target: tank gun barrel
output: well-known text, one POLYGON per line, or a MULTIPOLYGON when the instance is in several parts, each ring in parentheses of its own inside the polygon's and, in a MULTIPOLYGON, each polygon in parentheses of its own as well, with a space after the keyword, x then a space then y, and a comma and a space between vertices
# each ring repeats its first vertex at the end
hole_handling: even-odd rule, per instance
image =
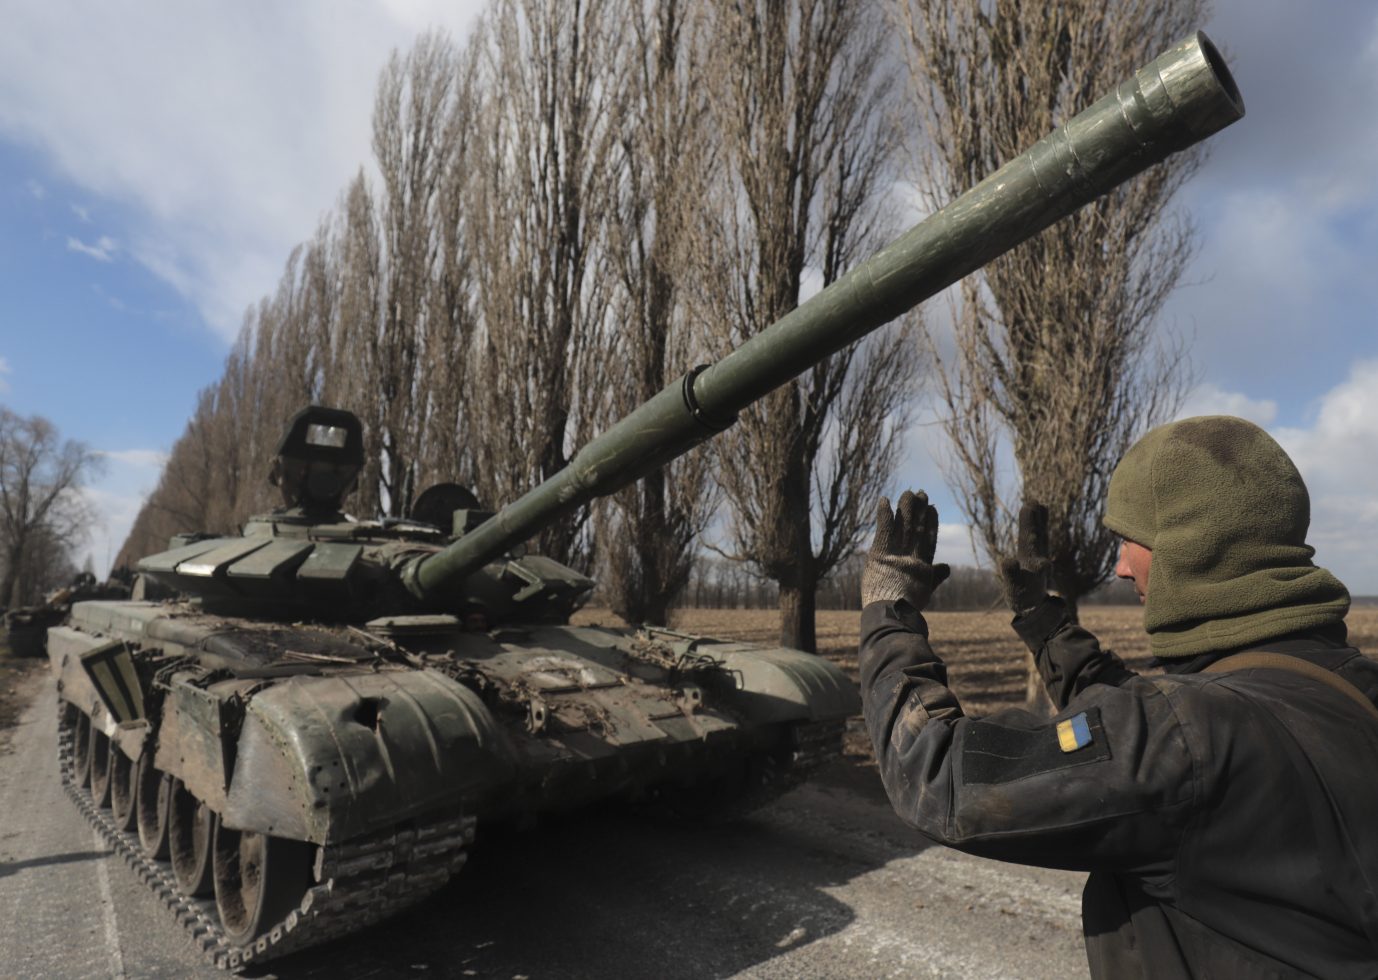
POLYGON ((1200 31, 1165 52, 1105 96, 968 191, 711 366, 694 369, 584 446, 566 467, 442 551, 413 561, 402 573, 409 589, 423 598, 461 580, 584 503, 612 493, 679 456, 731 425, 741 409, 845 346, 856 341, 1145 169, 1243 117, 1243 101, 1222 57, 1200 31))

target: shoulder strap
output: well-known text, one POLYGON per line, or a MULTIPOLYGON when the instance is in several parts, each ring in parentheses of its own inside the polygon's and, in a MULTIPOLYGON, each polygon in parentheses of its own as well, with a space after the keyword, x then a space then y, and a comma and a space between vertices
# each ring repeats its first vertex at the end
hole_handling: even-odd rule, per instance
POLYGON ((1355 686, 1330 670, 1303 659, 1283 654, 1258 651, 1230 655, 1209 665, 1201 673, 1219 673, 1254 668, 1280 669, 1302 675, 1325 684, 1361 706, 1374 720, 1378 721, 1378 708, 1355 686))
MULTIPOLYGON (((1333 672, 1311 662, 1283 654, 1259 651, 1250 651, 1223 658, 1204 669, 1201 673, 1219 673, 1252 668, 1278 669, 1306 676, 1330 687, 1363 707, 1370 717, 1378 721, 1378 708, 1355 686, 1333 672)), ((1303 792, 1316 826, 1322 826, 1330 819, 1334 818, 1343 835, 1349 854, 1357 856, 1361 853, 1341 807, 1322 772, 1289 728, 1288 752, 1295 753, 1294 762, 1298 772, 1311 774, 1322 792, 1303 792)), ((1341 862, 1325 861, 1324 875, 1333 882, 1349 882, 1359 900, 1359 907, 1355 909, 1359 925, 1374 951, 1378 953, 1378 893, 1361 861, 1357 859, 1341 862)))

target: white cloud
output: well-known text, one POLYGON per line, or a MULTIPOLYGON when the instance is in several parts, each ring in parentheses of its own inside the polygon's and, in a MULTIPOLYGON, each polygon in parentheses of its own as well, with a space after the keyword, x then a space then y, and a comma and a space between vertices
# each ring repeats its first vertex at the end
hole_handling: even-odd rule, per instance
POLYGON ((940 523, 934 562, 946 563, 952 566, 982 566, 986 564, 984 556, 977 547, 970 526, 964 523, 940 523))
POLYGON ((1378 359, 1354 364, 1348 378, 1319 399, 1314 420, 1309 426, 1279 428, 1272 433, 1295 461, 1309 488, 1312 504, 1312 521, 1309 542, 1317 548, 1316 561, 1338 574, 1354 594, 1378 595, 1378 490, 1378 369, 1378 359))
POLYGON ((128 450, 98 450, 96 454, 116 463, 160 471, 167 461, 169 454, 161 450, 149 449, 130 449, 128 450))
POLYGON ((1354 241, 1337 230, 1346 222, 1368 215, 1378 217, 1378 203, 1338 213, 1319 206, 1291 188, 1225 190, 1212 204, 1209 219, 1198 223, 1203 233, 1201 251, 1185 283, 1172 295, 1165 310, 1167 323, 1187 326, 1194 335, 1193 360, 1234 386, 1294 386, 1297 363, 1366 342, 1356 322, 1378 299, 1366 240, 1354 241))
POLYGON ((69 204, 71 210, 83 223, 90 223, 91 220, 89 210, 82 206, 75 204, 69 204))
POLYGON ((1378 295, 1371 259, 1378 236, 1378 187, 1370 177, 1378 166, 1378 128, 1353 124, 1368 116, 1378 91, 1378 11, 1370 4, 1303 5, 1283 0, 1218 0, 1208 29, 1222 45, 1249 109, 1245 118, 1209 141, 1207 163, 1185 188, 1179 202, 1198 229, 1201 248, 1179 289, 1168 302, 1167 319, 1195 332, 1193 360, 1231 388, 1277 391, 1283 416, 1300 386, 1316 383, 1306 367, 1339 362, 1339 352, 1378 353, 1369 319, 1378 295))
POLYGON ((89 245, 77 238, 69 236, 66 241, 68 250, 87 255, 102 262, 111 262, 115 253, 118 249, 117 243, 108 236, 101 236, 94 245, 89 245))
POLYGON ((0 394, 6 393, 9 389, 9 385, 4 376, 11 373, 11 367, 5 358, 0 357, 0 394))
POLYGON ((1242 393, 1226 391, 1211 383, 1203 383, 1189 393, 1176 417, 1180 419, 1204 415, 1230 415, 1243 418, 1263 427, 1270 425, 1277 416, 1278 407, 1275 401, 1267 399, 1254 399, 1242 393))
POLYGON ((1212 166, 1219 179, 1231 182, 1298 183, 1318 202, 1332 206, 1358 197, 1372 202, 1375 192, 1369 177, 1378 161, 1378 134, 1372 127, 1354 126, 1353 119, 1366 117, 1378 92, 1378 10, 1370 4, 1334 3, 1308 5, 1286 0, 1216 0, 1209 29, 1221 45, 1248 107, 1245 119, 1212 144, 1212 166))
POLYGON ((122 313, 131 313, 141 316, 147 315, 143 311, 133 309, 118 296, 110 293, 98 283, 92 283, 90 287, 93 293, 100 297, 108 306, 122 313))
MULTIPOLYGON (((1355 595, 1378 595, 1378 446, 1378 358, 1354 364, 1347 378, 1317 400, 1310 424, 1288 427, 1274 427, 1279 407, 1270 399, 1258 399, 1206 382, 1192 391, 1178 418, 1207 414, 1229 414, 1245 418, 1267 428, 1291 456, 1309 487, 1313 514, 1308 540, 1316 549, 1316 562, 1336 573, 1355 595)), ((937 424, 933 407, 909 432, 889 494, 893 501, 903 488, 925 489, 943 516, 961 518, 961 511, 944 478, 947 440, 937 424)), ((984 557, 972 542, 968 524, 941 523, 937 559, 956 565, 986 564, 984 557)))
MULTIPOLYGON (((1378 594, 1378 551, 1372 547, 1378 536, 1378 422, 1378 359, 1356 363, 1345 380, 1317 399, 1310 424, 1270 429, 1273 435, 1292 457, 1308 486, 1312 504, 1312 521, 1308 541, 1317 549, 1316 562, 1334 571, 1355 594, 1378 594)), ((1192 392, 1178 417, 1205 414, 1232 414, 1269 428, 1277 417, 1277 403, 1204 384, 1192 392)))
MULTIPOLYGON (((99 574, 106 572, 129 532, 146 497, 156 485, 168 455, 162 450, 134 448, 119 450, 96 450, 105 462, 105 470, 98 484, 84 488, 82 494, 94 516, 88 540, 88 554, 99 574)), ((78 564, 83 564, 87 555, 82 555, 78 564)))
POLYGON ((41 201, 46 195, 46 188, 36 179, 30 178, 25 182, 25 186, 31 196, 41 201))
POLYGON ((284 5, 254 0, 241 4, 156 1, 130 10, 53 0, 9 9, 0 39, 0 136, 38 147, 61 177, 133 218, 117 232, 127 252, 190 299, 222 337, 234 336, 246 307, 273 289, 291 247, 308 237, 357 169, 370 159, 370 119, 377 76, 392 49, 408 49, 419 32, 434 24, 462 39, 481 6, 478 0, 391 0, 340 6, 331 0, 312 0, 284 5))

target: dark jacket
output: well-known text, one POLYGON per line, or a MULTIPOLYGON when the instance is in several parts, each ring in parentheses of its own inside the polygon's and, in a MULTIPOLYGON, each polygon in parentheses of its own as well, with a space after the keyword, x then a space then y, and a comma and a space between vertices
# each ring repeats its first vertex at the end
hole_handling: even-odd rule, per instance
MULTIPOLYGON (((970 853, 1022 863, 1091 872, 1083 895, 1083 922, 1092 977, 1378 977, 1378 724, 1361 707, 1320 681, 1273 668, 1201 675, 1198 670, 1224 653, 1202 656, 1162 676, 1144 677, 1129 670, 1088 632, 1067 622, 1061 600, 1052 599, 1015 625, 1031 648, 1059 713, 1051 720, 1013 709, 981 719, 967 718, 947 685, 946 669, 928 645, 926 623, 907 603, 871 603, 862 614, 860 667, 865 716, 884 783, 899 816, 933 840, 970 853)), ((1332 670, 1378 702, 1378 666, 1344 644, 1342 625, 1338 632, 1315 633, 1251 647, 1297 656, 1332 670)))

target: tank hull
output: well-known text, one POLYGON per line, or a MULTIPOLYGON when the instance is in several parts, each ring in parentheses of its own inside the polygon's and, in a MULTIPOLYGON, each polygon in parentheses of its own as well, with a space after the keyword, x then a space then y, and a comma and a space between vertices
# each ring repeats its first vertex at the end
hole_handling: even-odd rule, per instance
POLYGON ((191 603, 89 602, 76 604, 67 623, 49 631, 48 656, 61 693, 62 778, 88 818, 160 894, 179 896, 192 911, 181 916, 218 964, 234 967, 322 941, 361 924, 365 906, 380 920, 439 887, 461 866, 476 827, 487 821, 516 821, 609 799, 672 809, 697 817, 732 816, 775 799, 839 750, 844 721, 860 709, 855 685, 838 667, 806 653, 651 630, 544 625, 466 631, 452 615, 412 615, 377 619, 361 626, 285 624, 208 613, 191 603), (215 900, 185 894, 165 862, 150 853, 91 773, 136 772, 142 760, 208 812, 213 831, 297 842, 313 854, 308 885, 283 918, 250 943, 234 943, 217 923, 215 900))

